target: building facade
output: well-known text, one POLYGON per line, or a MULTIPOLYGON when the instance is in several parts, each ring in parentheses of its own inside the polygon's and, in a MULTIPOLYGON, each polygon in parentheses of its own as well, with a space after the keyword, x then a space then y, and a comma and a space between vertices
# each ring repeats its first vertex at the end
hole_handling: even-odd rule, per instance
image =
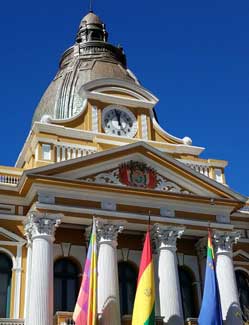
POLYGON ((249 207, 248 198, 231 190, 226 183, 225 174, 226 160, 199 158, 205 148, 195 146, 189 137, 177 138, 161 128, 156 117, 155 109, 158 99, 140 84, 135 75, 127 68, 126 57, 122 48, 108 43, 108 32, 99 17, 90 11, 81 21, 75 43, 62 56, 57 74, 44 94, 35 111, 30 132, 14 167, 0 166, 0 325, 21 324, 32 325, 73 324, 72 315, 79 288, 93 216, 97 219, 98 251, 98 311, 100 324, 111 325, 130 324, 141 252, 145 233, 150 215, 154 248, 155 277, 157 294, 156 301, 157 324, 179 325, 196 323, 201 303, 205 273, 207 230, 211 227, 216 251, 217 273, 224 324, 229 325, 243 324, 249 317, 249 207))

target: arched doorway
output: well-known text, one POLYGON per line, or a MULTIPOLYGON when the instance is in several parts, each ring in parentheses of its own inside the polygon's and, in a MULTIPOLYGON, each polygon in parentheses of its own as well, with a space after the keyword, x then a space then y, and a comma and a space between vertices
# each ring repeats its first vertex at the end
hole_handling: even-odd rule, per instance
POLYGON ((245 321, 249 321, 249 276, 245 271, 241 270, 237 270, 235 271, 237 284, 239 297, 241 308, 244 322, 245 321))
POLYGON ((179 277, 181 292, 182 303, 184 319, 191 317, 197 317, 196 302, 197 301, 196 296, 196 291, 194 287, 194 284, 195 280, 194 280, 192 272, 188 269, 186 267, 180 266, 179 269, 179 277))
POLYGON ((131 315, 133 310, 133 307, 136 291, 138 272, 137 270, 131 263, 127 262, 119 262, 118 265, 119 284, 120 304, 121 315, 131 315))
POLYGON ((80 280, 79 276, 80 272, 77 264, 70 259, 66 258, 61 258, 55 262, 54 267, 54 308, 55 312, 58 311, 66 311, 70 312, 74 310, 75 305, 77 298, 79 290, 80 280))
POLYGON ((10 257, 5 254, 0 252, 0 318, 9 318, 10 316, 10 302, 11 288, 12 268, 12 261, 10 257))

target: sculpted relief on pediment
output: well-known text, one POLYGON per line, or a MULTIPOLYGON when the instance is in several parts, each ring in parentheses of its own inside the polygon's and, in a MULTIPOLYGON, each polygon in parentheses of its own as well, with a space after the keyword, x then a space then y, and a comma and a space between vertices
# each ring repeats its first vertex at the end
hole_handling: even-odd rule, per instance
POLYGON ((168 192, 189 195, 195 195, 193 193, 180 186, 173 181, 168 179, 146 164, 138 161, 131 161, 121 164, 117 168, 107 171, 103 172, 81 179, 81 180, 89 183, 104 184, 109 184, 113 185, 134 187, 137 188, 152 189, 156 191, 168 192))

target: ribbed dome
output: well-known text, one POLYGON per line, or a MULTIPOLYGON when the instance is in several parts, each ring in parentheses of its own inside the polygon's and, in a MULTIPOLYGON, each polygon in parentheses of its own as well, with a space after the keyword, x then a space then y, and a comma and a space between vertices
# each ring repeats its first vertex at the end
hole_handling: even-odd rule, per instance
POLYGON ((48 115, 54 119, 65 119, 70 118, 80 111, 83 98, 80 98, 78 93, 82 86, 90 81, 105 78, 119 79, 133 83, 137 82, 126 68, 126 58, 122 48, 114 46, 106 42, 108 35, 105 29, 105 25, 101 21, 98 16, 90 12, 82 19, 77 36, 77 43, 64 53, 60 62, 59 70, 55 77, 42 97, 35 111, 33 118, 33 122, 41 120, 44 115, 48 115))

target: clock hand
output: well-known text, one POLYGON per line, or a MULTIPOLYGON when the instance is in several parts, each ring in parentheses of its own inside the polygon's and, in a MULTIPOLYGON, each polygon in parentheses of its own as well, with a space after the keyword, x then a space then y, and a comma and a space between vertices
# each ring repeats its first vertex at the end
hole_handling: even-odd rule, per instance
POLYGON ((122 127, 120 119, 121 115, 122 114, 117 112, 119 111, 115 110, 115 115, 116 115, 119 126, 122 127))

